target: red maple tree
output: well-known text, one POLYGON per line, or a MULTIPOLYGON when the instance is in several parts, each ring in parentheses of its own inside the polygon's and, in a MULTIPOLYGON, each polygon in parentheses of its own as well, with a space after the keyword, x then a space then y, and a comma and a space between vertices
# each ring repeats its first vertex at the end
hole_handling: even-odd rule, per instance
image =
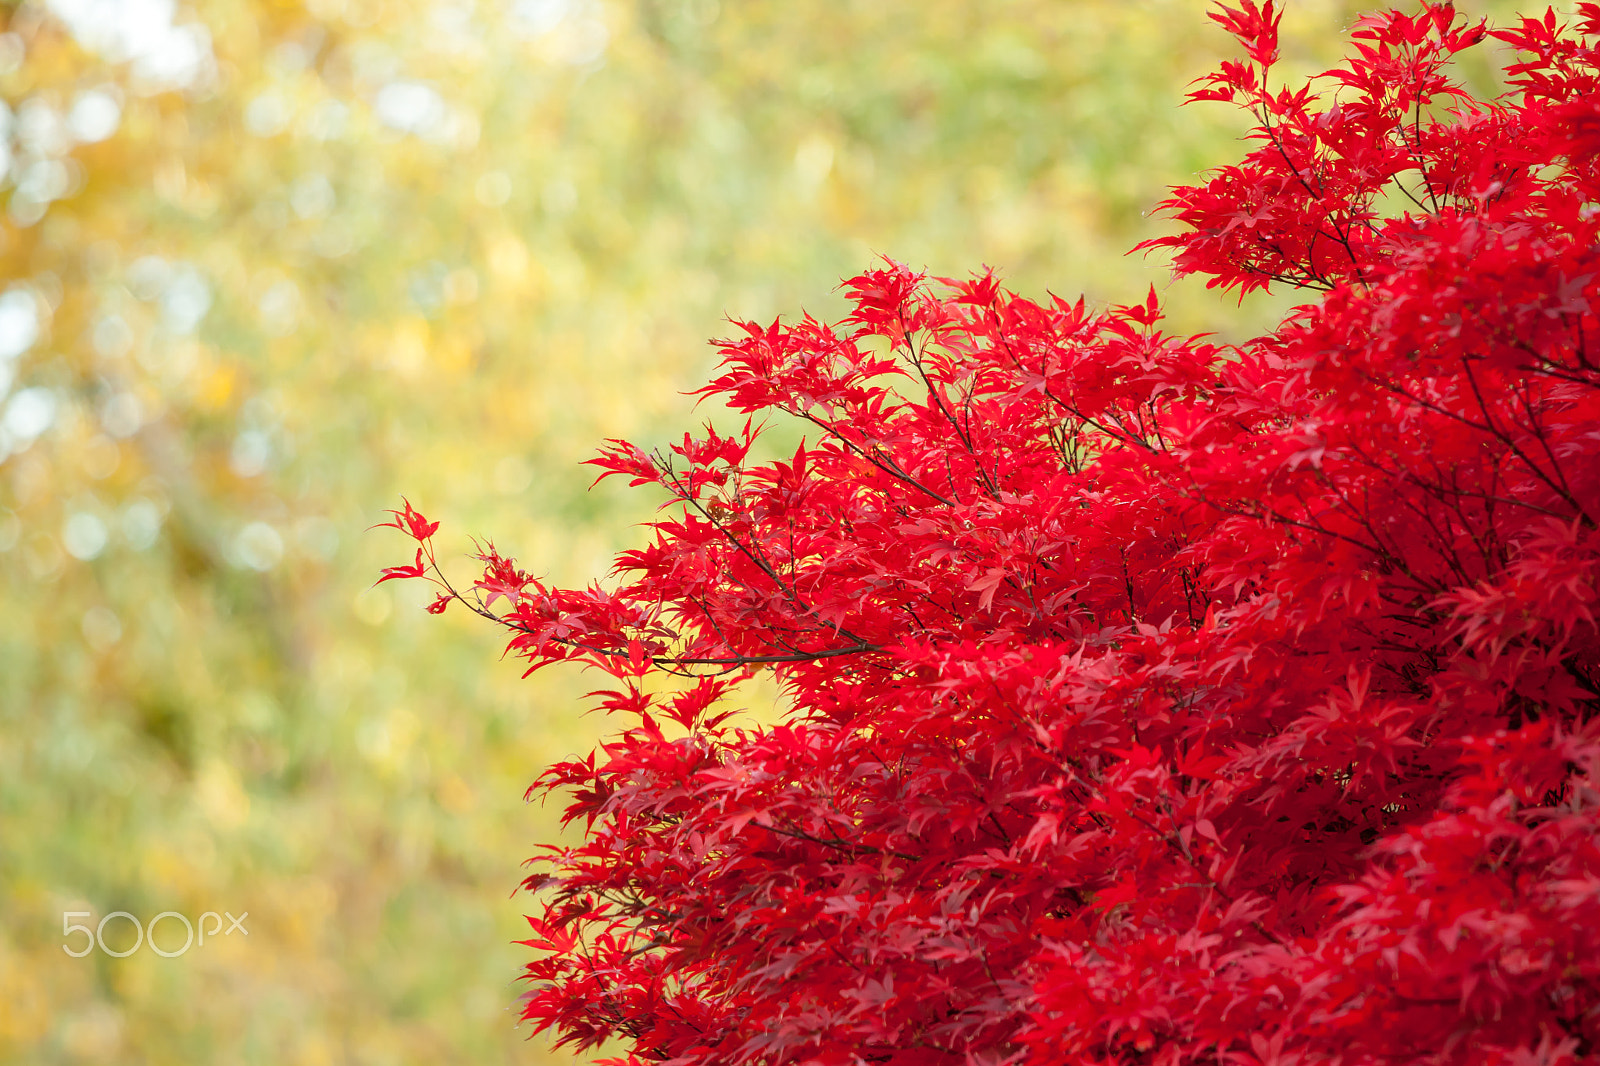
POLYGON ((814 436, 785 463, 747 460, 760 429, 692 436, 658 454, 616 441, 594 463, 670 497, 650 544, 618 557, 619 588, 547 588, 490 547, 477 588, 460 594, 434 566, 433 524, 406 505, 392 523, 419 541, 417 561, 386 573, 441 582, 437 611, 458 600, 505 627, 531 669, 576 659, 615 679, 598 701, 625 723, 596 753, 548 769, 534 789, 565 794, 584 842, 551 849, 525 886, 538 894, 524 1016, 579 1050, 617 1040, 628 1063, 1575 1063, 1600 1059, 1600 3, 1580 3, 1572 27, 1549 15, 1497 31, 1460 21, 1448 3, 1361 18, 1347 62, 1301 88, 1273 87, 1278 12, 1248 0, 1212 15, 1244 45, 1192 98, 1235 102, 1255 115, 1252 151, 1162 204, 1183 232, 1150 243, 1225 290, 1289 285, 1313 292, 1274 332, 1233 348, 1162 333, 1157 299, 1102 312, 1056 298, 1040 304, 1005 291, 992 276, 933 280, 892 262, 845 282, 855 310, 839 323, 741 324, 704 396, 754 416, 802 419, 814 436), (1489 38, 1510 46, 1507 95, 1479 101, 1450 79, 1449 61, 1489 38), (794 707, 779 726, 741 729, 730 715, 740 681, 770 667, 794 707))

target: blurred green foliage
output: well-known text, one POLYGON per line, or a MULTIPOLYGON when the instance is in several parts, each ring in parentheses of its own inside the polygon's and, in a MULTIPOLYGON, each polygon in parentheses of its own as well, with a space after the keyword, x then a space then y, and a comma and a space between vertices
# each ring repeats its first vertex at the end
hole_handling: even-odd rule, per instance
MULTIPOLYGON (((1241 338, 1282 312, 1282 299, 1235 306, 1121 252, 1162 225, 1145 214, 1165 189, 1234 154, 1244 118, 1217 107, 1179 109, 1183 87, 1228 51, 1197 0, 729 0, 206 0, 41 0, 0 8, 1 189, 0 198, 0 704, 0 1061, 36 1063, 428 1063, 537 1061, 546 1053, 515 1027, 519 862, 557 834, 557 812, 519 802, 543 764, 590 745, 606 723, 580 716, 585 678, 547 674, 523 683, 481 626, 424 616, 408 590, 370 587, 380 566, 402 560, 402 538, 368 528, 406 492, 465 556, 471 533, 491 533, 535 570, 568 584, 598 578, 655 501, 588 486, 578 464, 603 437, 663 438, 698 416, 683 393, 703 380, 726 319, 841 311, 834 285, 883 253, 948 276, 991 264, 1019 291, 1133 301, 1152 283, 1166 293, 1175 327, 1241 338), (168 959, 144 948, 123 959, 63 952, 62 913, 248 912, 247 929, 168 959)), ((1303 74, 1326 62, 1354 7, 1308 0, 1291 9, 1287 65, 1303 74)))

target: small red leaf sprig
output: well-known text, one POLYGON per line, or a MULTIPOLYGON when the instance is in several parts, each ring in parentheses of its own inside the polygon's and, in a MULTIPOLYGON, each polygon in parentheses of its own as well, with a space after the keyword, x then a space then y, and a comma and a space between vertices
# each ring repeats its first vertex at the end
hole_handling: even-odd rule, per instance
MULTIPOLYGON (((403 510, 390 510, 391 519, 372 528, 395 528, 405 533, 419 544, 413 564, 406 564, 384 568, 376 584, 398 579, 429 578, 442 582, 442 576, 436 575, 437 563, 433 553, 432 538, 439 528, 439 522, 430 522, 413 508, 409 500, 403 500, 403 510)), ((455 596, 446 586, 427 607, 428 613, 441 614, 455 596)))

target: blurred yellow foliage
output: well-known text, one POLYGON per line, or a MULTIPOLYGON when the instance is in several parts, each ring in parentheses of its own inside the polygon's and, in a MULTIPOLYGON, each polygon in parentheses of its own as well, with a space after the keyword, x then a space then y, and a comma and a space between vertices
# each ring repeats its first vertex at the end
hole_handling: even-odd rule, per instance
MULTIPOLYGON (((1243 337, 1283 309, 1270 299, 1237 308, 1123 250, 1163 226, 1145 214, 1166 188, 1232 156, 1245 121, 1220 107, 1179 109, 1183 87, 1229 49, 1196 0, 203 0, 29 0, 0 7, 0 703, 0 1061, 24 1063, 428 1063, 537 1061, 548 1054, 515 1023, 519 862, 557 835, 558 811, 522 805, 523 790, 550 760, 588 747, 606 723, 580 715, 585 678, 551 673, 523 683, 479 625, 424 616, 412 590, 370 583, 407 545, 372 526, 403 492, 445 524, 439 543, 468 552, 470 533, 492 533, 536 571, 571 585, 598 578, 656 501, 588 487, 579 463, 603 437, 663 438, 697 417, 685 392, 703 381, 725 319, 841 311, 834 285, 884 253, 944 275, 994 265, 1015 289, 1129 301, 1163 289, 1176 327, 1243 337), (182 954, 73 955, 85 934, 63 929, 121 911, 147 925, 158 913, 247 915, 247 933, 214 933, 182 954)), ((1307 0, 1291 7, 1287 67, 1304 73, 1326 64, 1355 7, 1340 0, 1307 0)), ((777 715, 777 693, 753 684, 749 709, 761 721, 777 715)), ((119 952, 134 934, 119 918, 103 934, 119 952)), ((175 951, 181 926, 165 918, 158 943, 175 951)))

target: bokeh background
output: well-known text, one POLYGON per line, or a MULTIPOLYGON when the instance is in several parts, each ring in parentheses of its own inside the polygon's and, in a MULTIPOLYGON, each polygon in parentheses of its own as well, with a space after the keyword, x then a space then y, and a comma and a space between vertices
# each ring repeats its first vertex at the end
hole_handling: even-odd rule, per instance
MULTIPOLYGON (((556 809, 522 803, 523 791, 548 761, 590 747, 606 723, 582 714, 586 677, 549 671, 525 682, 483 625, 418 610, 423 591, 371 582, 407 551, 398 533, 366 530, 405 494, 444 525, 439 545, 462 575, 472 534, 489 535, 535 571, 569 584, 598 578, 658 501, 609 486, 591 493, 580 462, 607 436, 659 442, 706 416, 683 394, 703 381, 727 319, 842 311, 835 284, 885 254, 947 276, 993 264, 1019 292, 1132 302, 1155 283, 1179 329, 1248 337, 1289 305, 1271 296, 1238 305, 1125 250, 1164 226, 1147 213, 1166 188, 1236 154, 1245 118, 1217 105, 1179 109, 1183 87, 1228 51, 1199 0, 36 0, 0 5, 0 1001, 0 1061, 21 1063, 472 1064, 563 1060, 516 1024, 520 862, 558 834, 556 809), (68 958, 61 930, 64 913, 248 912, 247 929, 166 959, 149 950, 68 958)), ((1331 64, 1357 6, 1335 0, 1290 4, 1286 68, 1304 73, 1331 64)), ((134 943, 128 924, 105 927, 115 951, 134 943)), ((774 692, 747 693, 753 714, 772 713, 774 692)), ((182 931, 169 921, 159 942, 175 951, 182 931)), ((1475 14, 1510 8, 1461 0, 1475 14)))

